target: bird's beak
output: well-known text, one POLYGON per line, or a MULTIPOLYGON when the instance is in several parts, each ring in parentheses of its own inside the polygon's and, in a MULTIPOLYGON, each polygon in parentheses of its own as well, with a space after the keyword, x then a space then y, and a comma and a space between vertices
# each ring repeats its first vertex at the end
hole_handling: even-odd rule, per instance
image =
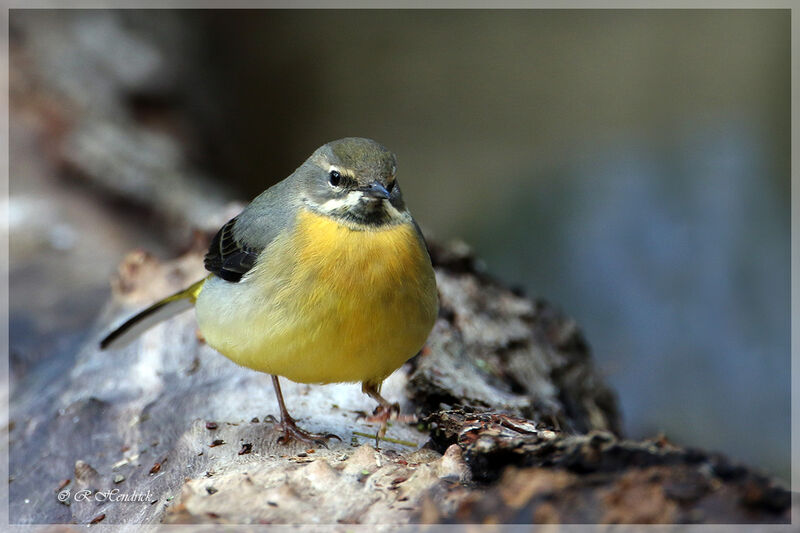
POLYGON ((390 195, 389 191, 382 185, 377 182, 372 182, 367 186, 362 189, 364 196, 369 198, 380 199, 389 199, 390 195))

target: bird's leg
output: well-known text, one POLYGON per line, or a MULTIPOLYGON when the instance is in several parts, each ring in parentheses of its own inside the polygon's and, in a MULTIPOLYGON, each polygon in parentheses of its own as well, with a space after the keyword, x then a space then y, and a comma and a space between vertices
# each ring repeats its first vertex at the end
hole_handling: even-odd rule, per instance
POLYGON ((380 384, 363 382, 362 385, 362 391, 370 397, 378 402, 379 404, 373 412, 372 416, 365 418, 369 422, 380 422, 381 426, 376 437, 378 439, 382 438, 386 432, 389 418, 396 418, 400 412, 400 408, 398 403, 391 403, 379 394, 380 384))
POLYGON ((332 438, 340 439, 336 434, 315 434, 304 431, 298 427, 286 408, 277 376, 271 375, 279 406, 281 419, 278 424, 282 430, 283 434, 278 441, 283 444, 295 440, 309 444, 315 444, 327 447, 327 441, 332 438))
POLYGON ((380 412, 386 411, 390 413, 398 414, 400 410, 398 403, 392 403, 381 396, 379 392, 380 388, 379 384, 363 382, 362 385, 362 392, 363 392, 373 399, 378 402, 378 406, 373 414, 376 415, 380 412))

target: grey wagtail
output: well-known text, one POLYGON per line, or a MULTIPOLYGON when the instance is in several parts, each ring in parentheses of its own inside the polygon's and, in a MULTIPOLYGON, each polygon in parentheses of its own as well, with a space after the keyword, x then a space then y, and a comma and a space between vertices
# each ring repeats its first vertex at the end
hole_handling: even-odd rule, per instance
POLYGON ((343 138, 320 147, 288 177, 262 193, 218 231, 203 262, 210 275, 133 316, 101 341, 101 349, 122 347, 151 326, 195 305, 198 326, 207 343, 237 364, 271 375, 280 410, 281 442, 296 440, 323 445, 334 434, 319 435, 300 430, 284 405, 278 375, 300 383, 362 382, 362 391, 380 404, 375 412, 385 432, 387 418, 397 408, 380 395, 381 382, 423 347, 437 316, 438 299, 434 273, 423 236, 404 203, 396 177, 396 156, 377 142, 362 138, 343 138))

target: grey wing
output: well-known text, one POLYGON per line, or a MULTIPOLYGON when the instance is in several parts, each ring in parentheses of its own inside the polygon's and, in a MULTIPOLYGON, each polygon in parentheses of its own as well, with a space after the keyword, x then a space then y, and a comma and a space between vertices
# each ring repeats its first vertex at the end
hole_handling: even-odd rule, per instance
POLYGON ((292 224, 296 211, 289 199, 292 182, 288 179, 280 182, 257 197, 244 211, 224 225, 214 237, 204 260, 205 268, 222 279, 231 282, 239 282, 246 273, 254 266, 259 255, 280 232, 288 229, 292 224))
POLYGON ((217 233, 213 239, 203 261, 206 269, 224 280, 237 283, 254 265, 261 249, 249 246, 234 237, 234 227, 239 217, 235 217, 226 223, 217 233))

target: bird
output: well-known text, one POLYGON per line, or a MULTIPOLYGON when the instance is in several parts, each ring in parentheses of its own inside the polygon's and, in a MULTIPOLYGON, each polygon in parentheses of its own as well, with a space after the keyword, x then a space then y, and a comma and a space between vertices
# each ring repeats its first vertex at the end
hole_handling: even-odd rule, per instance
POLYGON ((289 176, 261 193, 216 233, 205 256, 206 277, 148 307, 120 325, 99 341, 102 350, 123 348, 150 327, 194 306, 198 329, 208 345, 240 366, 271 375, 280 413, 280 442, 296 441, 324 445, 336 434, 314 434, 300 428, 286 409, 278 377, 305 384, 361 383, 362 391, 378 403, 373 416, 382 423, 379 436, 385 433, 388 417, 398 414, 400 408, 380 395, 381 382, 422 349, 438 315, 438 295, 434 271, 423 234, 407 208, 397 178, 397 159, 395 154, 374 140, 349 136, 320 146, 289 176))

